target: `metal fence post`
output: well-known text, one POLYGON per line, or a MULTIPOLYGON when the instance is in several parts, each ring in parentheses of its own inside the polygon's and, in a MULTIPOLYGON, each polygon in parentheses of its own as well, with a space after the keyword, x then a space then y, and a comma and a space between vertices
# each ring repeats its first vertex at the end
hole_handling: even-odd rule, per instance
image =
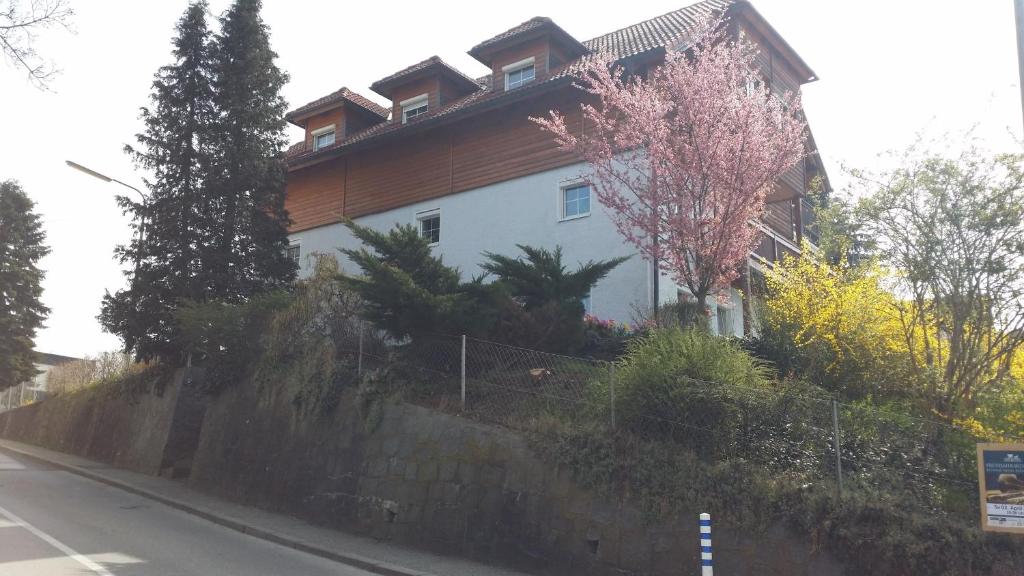
POLYGON ((462 334, 461 339, 461 407, 464 412, 466 408, 466 336, 462 334))
POLYGON ((20 384, 19 403, 18 405, 19 407, 24 405, 24 401, 25 383, 20 384))
POLYGON ((842 475, 841 449, 840 446, 840 431, 838 413, 838 403, 834 398, 832 404, 833 420, 834 448, 836 456, 836 466, 837 488, 838 494, 841 495, 843 482, 842 475))
POLYGON ((711 539, 711 516, 707 513, 701 513, 699 522, 700 534, 701 556, 701 572, 702 576, 713 576, 712 546, 711 539))
POLYGON ((610 409, 611 425, 612 431, 616 429, 615 383, 615 367, 613 363, 609 363, 609 381, 610 403, 610 409))
POLYGON ((364 321, 360 320, 359 322, 358 343, 357 374, 361 376, 362 372, 363 356, 363 343, 364 321))

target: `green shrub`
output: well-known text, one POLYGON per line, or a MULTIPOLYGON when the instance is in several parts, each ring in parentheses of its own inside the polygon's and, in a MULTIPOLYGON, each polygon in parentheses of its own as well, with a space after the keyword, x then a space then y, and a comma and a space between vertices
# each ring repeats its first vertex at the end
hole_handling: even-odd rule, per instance
MULTIPOLYGON (((707 456, 727 454, 734 446, 752 411, 745 409, 749 402, 758 400, 770 390, 767 368, 732 342, 697 329, 664 328, 655 330, 630 344, 627 352, 616 367, 614 376, 616 413, 618 424, 644 437, 668 438, 688 446, 707 456)), ((610 401, 610 390, 605 382, 597 385, 598 405, 607 406, 610 401)))
POLYGON ((226 386, 245 380, 262 354, 262 336, 275 312, 287 306, 292 296, 285 291, 273 291, 258 295, 243 303, 229 303, 220 301, 202 302, 184 301, 175 316, 181 335, 183 349, 193 364, 207 368, 205 381, 209 392, 215 392, 226 386))
POLYGON ((583 324, 584 335, 586 343, 579 353, 585 357, 610 361, 620 358, 626 351, 630 342, 642 336, 646 332, 644 327, 637 327, 628 323, 619 323, 609 319, 602 320, 591 315, 585 315, 583 324))
POLYGON ((581 263, 572 271, 563 264, 561 250, 518 245, 523 256, 515 257, 484 252, 481 267, 495 281, 487 284, 483 275, 464 282, 458 269, 444 264, 441 258, 434 255, 428 241, 412 225, 399 225, 385 233, 348 221, 347 226, 364 247, 341 250, 362 272, 362 276, 342 275, 340 281, 364 300, 362 315, 397 341, 411 340, 415 346, 440 335, 463 335, 553 352, 574 352, 585 344, 583 321, 583 301, 593 285, 627 259, 621 258, 581 263))
POLYGON ((926 575, 930 576, 999 575, 1019 574, 1019 567, 1024 564, 1024 548, 1009 535, 984 534, 976 527, 976 512, 967 518, 923 512, 897 492, 847 484, 843 497, 837 500, 834 485, 824 481, 810 482, 800 475, 781 473, 741 458, 710 463, 664 440, 644 439, 632 434, 609 434, 606 429, 561 424, 549 426, 532 444, 545 460, 568 467, 577 483, 613 501, 627 495, 630 502, 639 507, 648 523, 656 524, 693 516, 697 512, 710 512, 717 522, 750 534, 784 524, 844 562, 850 574, 884 576, 926 575))

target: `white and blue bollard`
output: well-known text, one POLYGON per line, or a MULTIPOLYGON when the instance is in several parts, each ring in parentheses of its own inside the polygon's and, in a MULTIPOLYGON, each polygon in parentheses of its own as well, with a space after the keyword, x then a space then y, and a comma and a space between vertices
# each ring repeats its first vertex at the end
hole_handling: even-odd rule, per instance
POLYGON ((713 576, 712 546, 711 539, 711 518, 709 513, 702 513, 699 520, 701 552, 701 576, 713 576))

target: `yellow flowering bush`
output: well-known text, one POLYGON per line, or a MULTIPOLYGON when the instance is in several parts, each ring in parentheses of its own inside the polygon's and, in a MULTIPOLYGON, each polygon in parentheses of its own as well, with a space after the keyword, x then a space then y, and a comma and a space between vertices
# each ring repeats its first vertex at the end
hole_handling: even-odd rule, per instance
POLYGON ((787 258, 766 274, 767 293, 761 308, 762 342, 771 349, 769 355, 783 371, 801 376, 827 388, 842 392, 851 397, 904 396, 908 391, 909 364, 906 341, 895 297, 885 288, 885 272, 876 266, 859 267, 833 266, 810 257, 787 258))

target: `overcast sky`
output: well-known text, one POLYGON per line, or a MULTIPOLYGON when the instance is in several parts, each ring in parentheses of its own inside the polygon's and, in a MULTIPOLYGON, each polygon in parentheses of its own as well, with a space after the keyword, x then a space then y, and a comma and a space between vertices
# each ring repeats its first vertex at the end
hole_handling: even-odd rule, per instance
MULTIPOLYGON (((46 270, 44 302, 53 310, 36 343, 40 351, 78 356, 119 348, 118 338, 104 333, 95 319, 104 290, 114 291, 125 283, 111 251, 131 233, 112 196, 127 191, 68 169, 63 162, 68 158, 141 188, 141 179, 121 149, 139 129, 138 108, 146 104, 153 73, 169 61, 173 26, 187 4, 185 0, 70 0, 76 14, 74 35, 59 30, 41 34, 38 47, 64 71, 47 93, 34 89, 10 63, 0 63, 0 179, 18 179, 41 212, 52 253, 41 263, 46 270)), ((821 80, 803 87, 807 115, 835 186, 843 187, 842 165, 876 167, 878 153, 909 144, 917 133, 958 133, 978 124, 976 134, 992 149, 1012 150, 1022 138, 1012 0, 880 0, 836 1, 754 0, 754 5, 817 73, 821 80)), ((687 5, 688 0, 637 0, 613 3, 530 0, 433 4, 400 1, 384 4, 322 0, 265 0, 264 18, 270 27, 279 65, 292 76, 283 93, 293 108, 344 86, 384 103, 367 88, 375 80, 436 54, 475 78, 486 71, 465 52, 476 43, 536 15, 548 16, 581 41, 687 5)), ((229 0, 213 0, 211 10, 217 16, 229 0)))

